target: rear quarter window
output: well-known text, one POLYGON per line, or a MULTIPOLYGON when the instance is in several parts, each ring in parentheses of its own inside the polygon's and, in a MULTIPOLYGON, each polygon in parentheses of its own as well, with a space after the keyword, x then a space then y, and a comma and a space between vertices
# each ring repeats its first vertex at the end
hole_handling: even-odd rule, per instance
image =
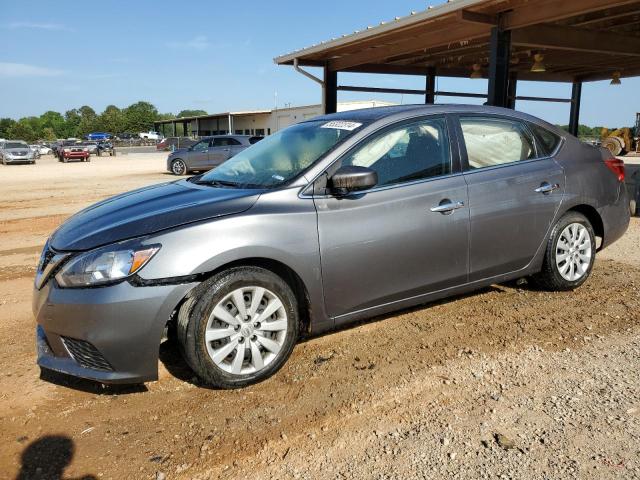
POLYGON ((561 142, 562 138, 554 133, 542 127, 535 124, 529 124, 529 127, 535 136, 539 146, 540 146, 546 155, 552 155, 556 150, 561 142))

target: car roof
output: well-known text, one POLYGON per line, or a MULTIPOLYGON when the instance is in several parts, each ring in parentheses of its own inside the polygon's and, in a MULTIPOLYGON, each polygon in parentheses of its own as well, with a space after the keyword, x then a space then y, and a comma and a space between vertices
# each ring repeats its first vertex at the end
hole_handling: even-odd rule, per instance
POLYGON ((373 123, 387 118, 391 119, 400 120, 403 118, 423 114, 427 115, 429 114, 474 113, 505 116, 511 117, 543 125, 557 133, 562 132, 555 126, 536 117, 512 109, 482 105, 454 104, 415 104, 413 105, 402 105, 378 107, 346 111, 319 116, 305 121, 330 121, 334 120, 355 121, 366 123, 373 123))

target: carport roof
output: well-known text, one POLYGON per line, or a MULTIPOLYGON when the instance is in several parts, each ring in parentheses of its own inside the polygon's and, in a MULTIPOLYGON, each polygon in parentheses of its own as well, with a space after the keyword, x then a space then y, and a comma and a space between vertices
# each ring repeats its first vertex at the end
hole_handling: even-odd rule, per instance
POLYGON ((474 65, 480 65, 482 75, 486 78, 490 52, 489 46, 491 29, 496 26, 511 33, 511 57, 510 70, 523 80, 572 81, 591 81, 609 79, 617 71, 621 77, 640 76, 640 0, 456 0, 375 26, 277 57, 274 61, 281 65, 292 65, 296 59, 301 66, 322 66, 332 71, 344 71, 425 75, 427 68, 435 68, 437 76, 469 77, 474 65), (545 72, 530 72, 536 53, 544 55, 545 72))

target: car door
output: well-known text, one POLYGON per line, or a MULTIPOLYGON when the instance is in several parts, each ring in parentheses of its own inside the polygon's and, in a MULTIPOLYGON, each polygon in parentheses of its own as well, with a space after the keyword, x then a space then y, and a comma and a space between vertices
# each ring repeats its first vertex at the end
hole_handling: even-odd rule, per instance
POLYGON ((468 269, 468 227, 467 188, 459 169, 457 150, 452 150, 447 119, 442 116, 424 118, 394 125, 365 139, 329 169, 328 176, 340 166, 355 165, 372 168, 378 175, 378 185, 370 190, 337 197, 327 189, 314 197, 317 211, 323 285, 327 312, 340 324, 340 317, 467 282, 468 269))
POLYGON ((225 162, 230 156, 231 151, 230 138, 226 137, 216 137, 212 139, 212 146, 209 151, 208 164, 209 168, 213 168, 225 162))
POLYGON ((210 139, 205 139, 198 142, 191 146, 189 151, 187 155, 187 168, 192 170, 208 169, 208 162, 210 147, 210 139))
POLYGON ((520 270, 527 266, 547 237, 547 233, 563 198, 565 179, 563 170, 553 157, 546 154, 542 145, 538 142, 525 122, 513 118, 484 115, 460 115, 458 125, 460 136, 463 140, 462 155, 464 174, 469 190, 470 226, 470 281, 478 280, 520 270))

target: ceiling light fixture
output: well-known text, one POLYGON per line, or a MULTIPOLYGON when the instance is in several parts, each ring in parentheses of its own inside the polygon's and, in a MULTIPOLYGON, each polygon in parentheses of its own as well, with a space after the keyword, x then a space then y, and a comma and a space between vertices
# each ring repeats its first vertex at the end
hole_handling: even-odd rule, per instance
POLYGON ((610 85, 621 85, 621 79, 620 81, 621 73, 620 71, 614 71, 612 75, 612 79, 610 83, 610 85))
POLYGON ((546 72, 546 67, 544 63, 544 55, 539 53, 538 53, 534 55, 534 63, 531 69, 531 72, 535 72, 538 73, 542 72, 546 72))
POLYGON ((473 64, 472 68, 472 72, 470 76, 471 79, 481 79, 483 78, 481 68, 482 70, 482 65, 475 63, 477 64, 473 64))

